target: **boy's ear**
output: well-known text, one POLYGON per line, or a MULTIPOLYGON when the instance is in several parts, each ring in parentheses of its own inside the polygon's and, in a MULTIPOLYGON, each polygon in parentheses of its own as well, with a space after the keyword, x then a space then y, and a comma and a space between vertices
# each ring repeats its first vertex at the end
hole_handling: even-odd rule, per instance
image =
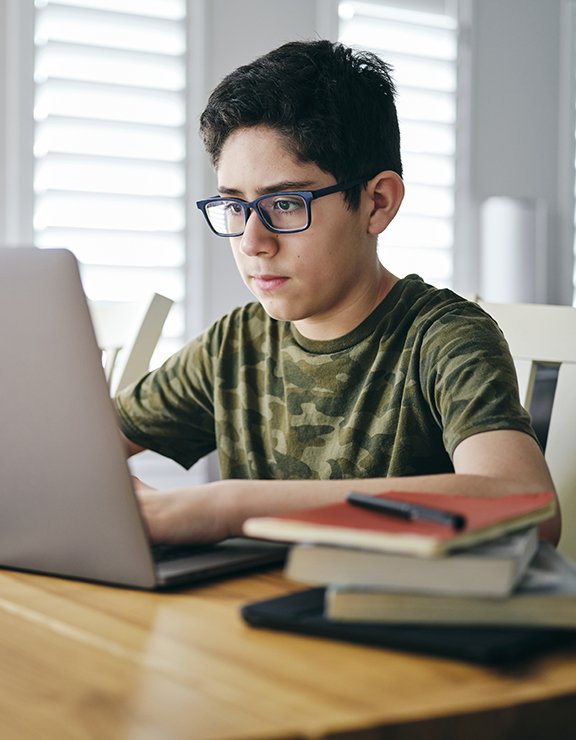
POLYGON ((375 235, 383 232, 395 216, 402 202, 404 195, 404 184, 400 176, 392 171, 383 171, 369 181, 364 192, 369 198, 371 209, 368 226, 368 233, 375 235))

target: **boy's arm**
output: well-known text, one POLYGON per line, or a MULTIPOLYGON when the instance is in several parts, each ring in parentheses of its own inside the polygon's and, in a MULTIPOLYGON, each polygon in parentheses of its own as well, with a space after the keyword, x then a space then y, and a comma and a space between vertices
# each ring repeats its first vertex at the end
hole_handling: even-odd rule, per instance
MULTIPOLYGON (((319 481, 315 480, 223 480, 191 488, 155 491, 136 482, 137 490, 152 539, 161 542, 209 542, 241 534, 243 522, 250 517, 276 514, 344 500, 350 489, 373 494, 389 491, 423 491, 464 495, 468 494, 492 496, 555 490, 542 452, 532 437, 519 431, 498 430, 475 435, 464 440, 456 449, 453 459, 455 474, 393 478, 319 481)), ((554 517, 540 526, 540 536, 556 544, 560 535, 560 511, 554 517)))

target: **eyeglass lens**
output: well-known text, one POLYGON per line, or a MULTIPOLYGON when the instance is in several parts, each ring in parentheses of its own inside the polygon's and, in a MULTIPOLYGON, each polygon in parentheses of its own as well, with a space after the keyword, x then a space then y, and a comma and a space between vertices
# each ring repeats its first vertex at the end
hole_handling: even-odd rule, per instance
MULTIPOLYGON (((300 195, 273 195, 262 199, 255 205, 261 217, 266 224, 279 231, 290 231, 307 228, 308 223, 308 214, 306 202, 300 195)), ((210 222, 217 233, 223 235, 233 235, 243 233, 246 222, 246 209, 240 202, 223 199, 206 205, 206 211, 210 222)))

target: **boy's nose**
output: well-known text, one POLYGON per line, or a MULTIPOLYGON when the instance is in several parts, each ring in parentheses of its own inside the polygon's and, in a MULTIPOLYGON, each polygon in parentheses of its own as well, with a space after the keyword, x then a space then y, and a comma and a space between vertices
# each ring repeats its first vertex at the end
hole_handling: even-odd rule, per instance
POLYGON ((244 233, 240 238, 240 252, 247 256, 267 255, 271 256, 277 252, 278 244, 275 234, 267 229, 262 222, 257 212, 251 210, 246 223, 244 233))

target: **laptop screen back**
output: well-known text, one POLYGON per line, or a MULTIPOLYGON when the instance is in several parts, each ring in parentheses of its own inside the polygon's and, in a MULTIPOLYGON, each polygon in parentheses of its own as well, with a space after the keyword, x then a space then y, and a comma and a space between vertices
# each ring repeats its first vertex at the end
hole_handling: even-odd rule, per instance
POLYGON ((154 586, 155 576, 148 544, 118 434, 116 421, 75 259, 66 250, 41 250, 30 248, 4 248, 0 250, 0 345, 2 353, 0 368, 1 419, 0 424, 0 565, 144 587, 154 586))

